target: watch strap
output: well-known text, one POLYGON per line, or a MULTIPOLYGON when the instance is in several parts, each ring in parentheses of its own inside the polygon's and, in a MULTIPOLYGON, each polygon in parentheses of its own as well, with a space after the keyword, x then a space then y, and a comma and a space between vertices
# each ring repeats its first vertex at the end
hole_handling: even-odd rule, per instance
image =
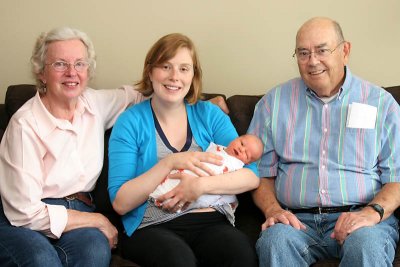
POLYGON ((382 221, 384 214, 384 210, 382 206, 378 204, 374 203, 373 204, 369 204, 366 206, 373 208, 377 213, 378 211, 378 213, 380 217, 380 221, 382 221))

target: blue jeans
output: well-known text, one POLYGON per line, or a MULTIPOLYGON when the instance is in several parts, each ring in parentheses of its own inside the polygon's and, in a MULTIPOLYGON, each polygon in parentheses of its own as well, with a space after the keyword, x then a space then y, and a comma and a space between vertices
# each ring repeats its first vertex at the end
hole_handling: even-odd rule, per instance
MULTIPOLYGON (((1 201, 0 202, 0 266, 33 266, 37 267, 50 266, 97 266, 109 266, 111 257, 111 253, 108 241, 104 234, 96 228, 80 228, 63 233, 60 239, 51 239, 39 232, 22 227, 13 227, 5 217, 1 201)), ((93 212, 94 208, 87 205, 78 200, 50 199, 44 199, 43 201, 49 204, 56 205, 64 205, 66 208, 88 212, 93 212)))
POLYGON ((343 245, 339 245, 336 241, 330 237, 340 213, 322 214, 297 213, 296 215, 301 222, 306 225, 306 230, 297 230, 291 226, 279 223, 261 232, 260 236, 256 244, 256 248, 259 259, 259 267, 274 266, 309 266, 319 260, 337 258, 341 259, 340 266, 392 266, 395 254, 396 244, 399 239, 398 219, 393 215, 375 226, 360 228, 348 236, 343 245))

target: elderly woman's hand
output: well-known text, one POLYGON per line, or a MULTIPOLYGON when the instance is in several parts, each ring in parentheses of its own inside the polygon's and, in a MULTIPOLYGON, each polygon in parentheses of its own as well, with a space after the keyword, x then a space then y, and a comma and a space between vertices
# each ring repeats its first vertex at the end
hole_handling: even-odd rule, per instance
POLYGON ((72 231, 70 230, 86 227, 94 227, 99 229, 105 236, 108 240, 110 248, 116 248, 118 241, 118 231, 114 225, 103 215, 101 213, 89 212, 82 212, 77 210, 67 209, 68 217, 68 221, 64 231, 65 232, 72 231))
POLYGON ((110 247, 110 248, 114 249, 117 247, 118 243, 118 231, 114 225, 103 215, 99 213, 93 213, 99 215, 99 219, 98 217, 100 223, 98 229, 104 234, 108 240, 110 247))
POLYGON ((227 114, 229 114, 229 109, 225 100, 222 96, 217 96, 215 97, 210 99, 209 101, 214 104, 220 107, 223 112, 227 114))

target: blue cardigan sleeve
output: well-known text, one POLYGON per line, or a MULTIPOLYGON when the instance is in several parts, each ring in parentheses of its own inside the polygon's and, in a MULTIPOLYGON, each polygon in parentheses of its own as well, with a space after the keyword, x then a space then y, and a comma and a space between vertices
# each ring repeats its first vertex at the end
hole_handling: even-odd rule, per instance
MULTIPOLYGON (((109 143, 109 169, 108 190, 111 202, 115 200, 116 195, 122 185, 128 181, 137 177, 155 165, 157 161, 154 128, 154 121, 151 115, 150 102, 145 101, 130 108, 121 114, 113 128, 109 143)), ((130 236, 139 225, 142 220, 146 206, 146 201, 140 206, 124 215, 122 219, 126 232, 130 236)))

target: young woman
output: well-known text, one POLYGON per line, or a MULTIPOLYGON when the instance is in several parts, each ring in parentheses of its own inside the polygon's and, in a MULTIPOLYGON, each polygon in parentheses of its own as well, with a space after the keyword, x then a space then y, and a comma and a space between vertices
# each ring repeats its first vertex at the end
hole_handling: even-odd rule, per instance
POLYGON ((232 206, 227 204, 198 209, 189 209, 176 213, 204 194, 236 194, 256 188, 259 182, 254 165, 237 171, 216 176, 203 162, 221 164, 221 158, 211 153, 204 152, 211 142, 226 146, 238 136, 229 118, 219 108, 209 103, 198 100, 201 94, 201 68, 194 45, 188 37, 180 34, 171 34, 163 37, 154 44, 146 56, 142 80, 137 84, 139 92, 146 96, 152 95, 150 99, 129 109, 120 116, 115 125, 110 139, 109 156, 109 192, 114 209, 123 216, 123 222, 126 233, 122 247, 124 256, 143 266, 257 266, 256 253, 245 235, 232 226, 234 217, 232 206), (149 195, 173 169, 189 169, 201 177, 195 177, 188 174, 175 174, 173 178, 181 179, 180 184, 157 200, 163 203, 162 209, 149 200, 149 195))

